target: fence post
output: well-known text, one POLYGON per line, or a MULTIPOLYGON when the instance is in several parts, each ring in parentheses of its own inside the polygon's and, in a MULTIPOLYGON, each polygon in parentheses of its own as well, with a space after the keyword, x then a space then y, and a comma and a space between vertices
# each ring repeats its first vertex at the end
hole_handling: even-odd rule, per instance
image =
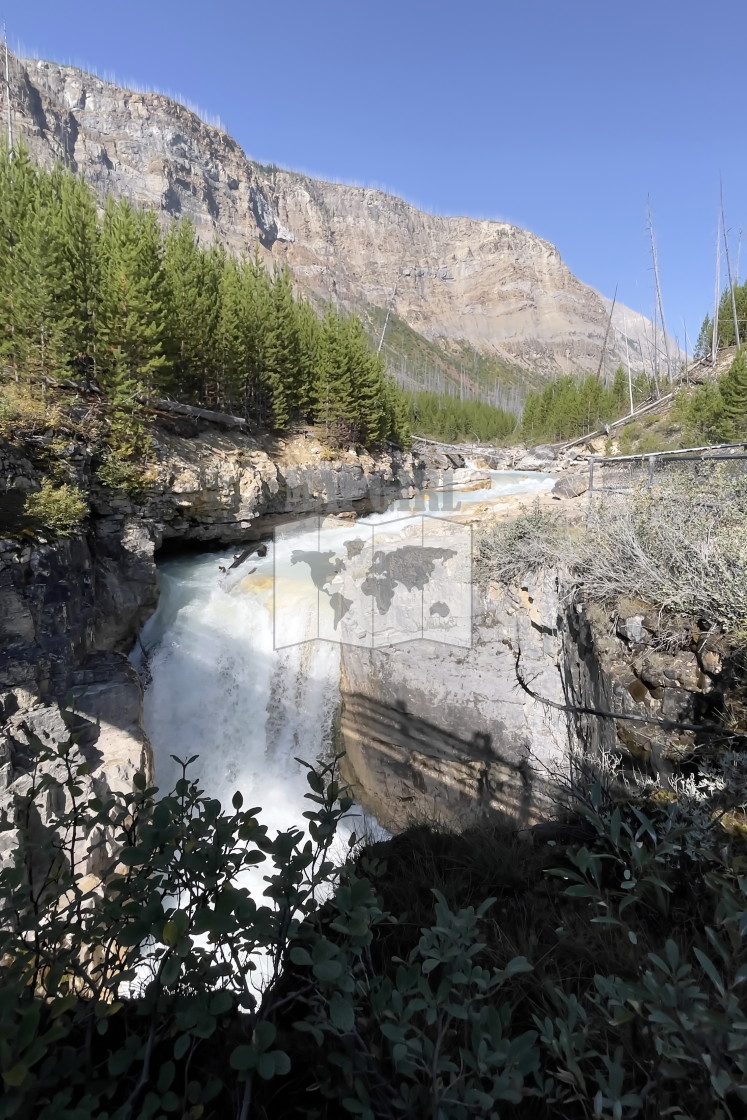
POLYGON ((596 457, 592 456, 589 463, 589 498, 591 499, 594 489, 594 474, 595 458, 596 457))
POLYGON ((655 456, 650 454, 648 462, 648 487, 650 491, 653 486, 654 477, 655 461, 655 456))

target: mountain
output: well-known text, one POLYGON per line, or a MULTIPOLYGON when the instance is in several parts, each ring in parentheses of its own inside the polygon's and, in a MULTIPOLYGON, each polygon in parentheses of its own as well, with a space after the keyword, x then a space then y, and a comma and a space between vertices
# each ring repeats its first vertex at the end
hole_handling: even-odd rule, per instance
MULTIPOLYGON (((469 391, 485 393, 495 381, 521 389, 555 374, 597 370, 609 319, 609 301, 571 274, 554 245, 509 223, 432 215, 380 190, 344 185, 253 162, 225 131, 202 120, 196 113, 161 93, 128 90, 82 70, 45 61, 14 58, 9 73, 15 133, 24 139, 34 159, 47 167, 58 160, 82 174, 99 194, 125 195, 168 216, 190 216, 203 238, 219 237, 232 251, 260 252, 271 261, 288 264, 298 284, 320 303, 331 298, 359 311, 376 335, 389 312, 387 355, 405 384, 439 387, 458 376, 469 391)), ((625 333, 632 367, 640 370, 648 356, 644 336, 653 337, 653 325, 617 305, 605 349, 605 370, 610 371, 626 360, 625 333)))

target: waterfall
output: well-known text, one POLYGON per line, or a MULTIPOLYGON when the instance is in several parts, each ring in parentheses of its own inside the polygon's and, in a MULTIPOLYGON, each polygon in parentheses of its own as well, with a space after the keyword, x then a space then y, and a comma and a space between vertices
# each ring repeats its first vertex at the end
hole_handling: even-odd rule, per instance
POLYGON ((153 746, 157 784, 165 791, 181 773, 171 756, 199 758, 189 771, 207 791, 228 806, 235 789, 240 789, 247 804, 262 805, 264 822, 275 830, 298 824, 305 807, 302 795, 309 789, 295 756, 313 763, 331 743, 333 718, 339 698, 339 647, 328 643, 305 641, 316 622, 316 601, 299 597, 294 623, 298 644, 277 651, 273 650, 272 587, 272 556, 251 562, 255 572, 232 587, 219 570, 232 564, 232 555, 212 553, 167 561, 160 568, 161 597, 158 610, 143 631, 141 644, 147 652, 147 681, 144 700, 144 724, 153 746))
MULTIPOLYGON (((314 763, 331 747, 334 717, 339 700, 340 649, 335 643, 310 639, 317 633, 318 605, 313 586, 281 556, 277 567, 273 563, 272 545, 265 557, 254 556, 232 572, 233 552, 195 554, 165 561, 160 568, 161 595, 158 610, 145 627, 134 659, 146 676, 143 724, 153 746, 157 786, 169 790, 181 771, 171 756, 199 758, 189 771, 209 794, 228 806, 236 789, 243 793, 244 803, 263 807, 263 822, 277 830, 300 824, 305 808, 306 777, 295 757, 314 763), (282 572, 284 602, 282 643, 273 640, 273 577, 282 572)), ((451 503, 441 494, 413 499, 410 510, 444 514, 474 503, 485 503, 508 494, 538 492, 552 486, 552 477, 537 473, 491 472, 491 489, 453 494, 451 503)), ((377 526, 402 517, 409 505, 399 501, 390 512, 363 519, 368 526, 377 526)), ((323 547, 340 547, 345 538, 355 534, 355 525, 325 534, 323 547)))

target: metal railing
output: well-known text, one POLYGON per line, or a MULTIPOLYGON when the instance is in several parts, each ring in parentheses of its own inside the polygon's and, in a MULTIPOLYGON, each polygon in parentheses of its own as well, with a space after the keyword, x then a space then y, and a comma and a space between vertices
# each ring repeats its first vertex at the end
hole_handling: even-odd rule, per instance
POLYGON ((611 457, 593 456, 589 461, 589 498, 596 494, 626 493, 640 487, 651 489, 661 472, 686 464, 695 472, 703 468, 710 469, 716 465, 727 463, 738 465, 747 472, 747 443, 712 445, 694 448, 611 457))

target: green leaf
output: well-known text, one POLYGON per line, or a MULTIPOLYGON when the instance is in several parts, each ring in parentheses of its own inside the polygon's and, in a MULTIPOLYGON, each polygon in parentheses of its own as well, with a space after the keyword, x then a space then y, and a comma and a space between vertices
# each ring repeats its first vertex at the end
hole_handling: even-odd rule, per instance
POLYGON ((713 963, 708 956, 699 949, 695 947, 694 952, 702 968, 716 988, 720 995, 725 995, 725 989, 721 978, 713 963))
POLYGON ((343 970, 342 965, 338 960, 322 960, 314 964, 313 971, 316 978, 322 981, 332 981, 339 978, 343 970))
POLYGON ((291 1069, 291 1061, 289 1055, 283 1051, 277 1050, 273 1052, 275 1060, 275 1071, 278 1076, 283 1076, 288 1074, 291 1069))
POLYGON ((176 1040, 173 1050, 174 1057, 178 1062, 182 1059, 189 1049, 192 1041, 190 1034, 181 1034, 176 1040))
POLYGON ((512 958, 507 964, 504 971, 506 976, 508 977, 532 971, 533 967, 527 959, 523 956, 512 958))
POLYGON ((332 1022, 337 1029, 343 1032, 348 1032, 353 1029, 355 1022, 354 1008, 350 1002, 340 997, 334 997, 330 1000, 329 1009, 329 1016, 332 1022))
POLYGON ((257 1052, 254 1046, 245 1044, 241 1044, 232 1051, 229 1059, 229 1063, 232 1069, 242 1072, 250 1070, 255 1068, 257 1064, 257 1052))
POLYGON ((275 1026, 271 1023, 265 1020, 260 1020, 256 1025, 254 1035, 254 1044, 258 1052, 267 1051, 274 1041, 277 1033, 275 1026))
POLYGON ((19 1063, 14 1066, 2 1074, 3 1079, 8 1086, 13 1087, 19 1087, 24 1081, 28 1074, 28 1069, 24 1064, 19 1063))
POLYGON ((227 1013, 233 1006, 234 1002, 234 998, 230 992, 224 989, 221 989, 213 994, 210 1000, 209 1008, 211 1015, 218 1015, 227 1013))

